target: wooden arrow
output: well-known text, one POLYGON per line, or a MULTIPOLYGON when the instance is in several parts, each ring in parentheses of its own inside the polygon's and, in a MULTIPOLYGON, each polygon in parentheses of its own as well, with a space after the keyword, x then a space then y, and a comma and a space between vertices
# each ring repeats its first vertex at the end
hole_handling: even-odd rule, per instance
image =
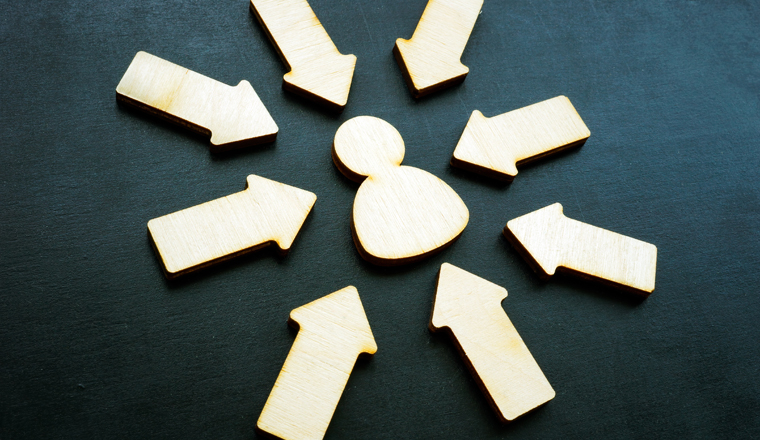
POLYGON ((408 40, 397 38, 393 52, 410 90, 415 98, 420 97, 464 81, 469 69, 461 63, 460 59, 481 9, 484 0, 429 0, 412 38, 408 40))
POLYGON ((561 267, 572 273, 588 278, 602 281, 613 286, 645 296, 651 294, 655 287, 657 249, 654 245, 565 217, 562 204, 556 203, 509 221, 503 231, 506 237, 540 276, 548 277, 554 274, 557 268, 561 267))
POLYGON ((450 334, 465 362, 502 422, 511 421, 556 397, 555 392, 502 308, 501 303, 507 296, 507 291, 501 287, 445 262, 441 267, 429 327, 434 332, 444 329, 450 334))
POLYGON ((206 135, 211 134, 211 151, 220 151, 274 141, 278 131, 278 127, 248 81, 243 80, 236 87, 232 87, 147 53, 138 52, 116 88, 116 96, 118 101, 158 116, 206 135))
POLYGON ((290 71, 283 78, 283 88, 312 100, 335 111, 342 111, 346 105, 356 62, 355 55, 341 55, 306 0, 252 0, 249 6, 290 71))
POLYGON ((248 175, 246 190, 148 221, 148 231, 169 279, 223 260, 276 243, 282 255, 286 254, 316 200, 316 194, 254 175, 248 175))
POLYGON ((357 290, 354 286, 349 286, 291 311, 289 323, 299 331, 257 423, 258 429, 278 438, 288 440, 322 439, 359 355, 363 354, 371 356, 378 350, 357 290))
POLYGON ((559 96, 548 100, 490 118, 485 118, 479 110, 473 112, 456 147, 451 161, 452 165, 502 180, 511 181, 517 173, 516 166, 568 148, 583 145, 591 134, 571 103, 565 96, 559 96))

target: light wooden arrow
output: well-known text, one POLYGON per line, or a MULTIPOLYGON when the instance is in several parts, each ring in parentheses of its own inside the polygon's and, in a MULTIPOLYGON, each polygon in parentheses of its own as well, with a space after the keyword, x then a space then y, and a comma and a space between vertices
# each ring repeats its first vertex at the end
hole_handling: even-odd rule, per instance
POLYGON ((164 118, 203 134, 211 134, 212 151, 220 151, 274 141, 278 131, 278 127, 248 81, 243 80, 236 87, 232 87, 147 53, 138 52, 116 88, 116 96, 118 101, 164 118))
POLYGON ((483 0, 429 0, 412 38, 408 40, 397 38, 393 51, 409 88, 414 97, 420 97, 456 84, 464 80, 469 70, 460 60, 483 4, 483 0))
POLYGON ((504 229, 504 234, 541 277, 548 277, 554 274, 558 267, 566 268, 570 272, 584 277, 602 281, 617 287, 645 296, 651 294, 655 287, 657 249, 654 245, 565 217, 562 204, 556 203, 509 221, 504 229))
POLYGON ((452 165, 502 180, 511 181, 517 173, 516 166, 568 148, 583 145, 591 134, 567 97, 559 96, 548 100, 490 118, 485 118, 479 110, 473 112, 456 147, 451 160, 452 165))
POLYGON ((555 392, 502 308, 501 303, 507 296, 507 291, 501 287, 445 262, 441 267, 429 328, 434 332, 444 329, 448 331, 472 373, 502 422, 511 421, 556 397, 555 392))
POLYGON ((247 189, 243 191, 148 221, 148 230, 158 254, 164 266, 166 277, 172 278, 199 268, 275 243, 279 248, 282 255, 287 253, 316 200, 316 194, 254 175, 248 175, 247 180, 247 189))
POLYGON ((355 55, 341 55, 306 0, 251 0, 250 5, 251 10, 262 26, 290 71, 283 78, 283 88, 312 100, 333 110, 342 111, 346 105, 356 62, 355 55))
POLYGON ((283 440, 319 439, 323 438, 357 359, 360 354, 372 355, 378 350, 357 290, 354 286, 349 286, 296 309, 291 312, 289 324, 300 329, 257 423, 258 429, 283 440))

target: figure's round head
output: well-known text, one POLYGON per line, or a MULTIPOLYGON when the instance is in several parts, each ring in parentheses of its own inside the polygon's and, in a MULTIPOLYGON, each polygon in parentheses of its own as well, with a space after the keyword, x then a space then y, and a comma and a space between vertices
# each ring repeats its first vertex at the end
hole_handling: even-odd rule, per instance
POLYGON ((343 123, 336 132, 333 144, 333 160, 342 173, 352 180, 360 182, 369 176, 378 174, 391 167, 399 167, 403 159, 405 151, 402 137, 394 127, 384 120, 370 116, 358 116, 343 123))

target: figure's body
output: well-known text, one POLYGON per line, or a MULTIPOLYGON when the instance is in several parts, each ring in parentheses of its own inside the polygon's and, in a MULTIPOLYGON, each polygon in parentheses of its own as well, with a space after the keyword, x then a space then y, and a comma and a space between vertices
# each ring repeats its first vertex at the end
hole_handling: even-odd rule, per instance
POLYGON ((469 217, 467 208, 457 194, 444 182, 430 173, 413 167, 401 166, 404 153, 404 145, 400 135, 389 123, 374 117, 363 116, 349 120, 341 126, 336 134, 333 149, 333 157, 339 169, 349 178, 362 183, 357 193, 352 212, 352 226, 355 243, 362 257, 371 262, 382 265, 397 265, 417 260, 442 249, 453 242, 461 233, 467 224, 469 217))

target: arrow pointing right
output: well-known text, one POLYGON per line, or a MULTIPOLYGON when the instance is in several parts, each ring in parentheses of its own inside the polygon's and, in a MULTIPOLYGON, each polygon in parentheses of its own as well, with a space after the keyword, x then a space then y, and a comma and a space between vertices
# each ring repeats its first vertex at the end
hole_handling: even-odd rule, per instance
POLYGON ((333 110, 342 111, 346 105, 356 62, 355 55, 341 55, 306 0, 251 0, 250 9, 257 18, 288 67, 293 70, 283 76, 283 88, 317 102, 333 110))
POLYGON ((432 332, 448 329, 463 358, 492 406, 503 422, 511 421, 554 398, 554 391, 501 306, 501 301, 507 297, 507 290, 448 263, 444 263, 440 269, 438 283, 429 327, 432 332))
POLYGON ((172 278, 193 270, 263 247, 275 242, 283 255, 287 253, 316 200, 316 194, 254 175, 248 175, 247 180, 247 189, 243 191, 148 221, 148 231, 164 267, 166 276, 172 278))
POLYGON ((571 272, 587 278, 601 280, 620 288, 645 296, 651 294, 655 287, 657 249, 654 245, 565 217, 562 205, 557 203, 509 221, 503 231, 504 235, 541 277, 551 277, 559 266, 565 268, 571 272))
POLYGON ((232 87, 145 52, 138 52, 117 86, 116 95, 117 101, 157 115, 201 133, 211 132, 212 151, 221 151, 239 147, 274 141, 278 131, 277 126, 248 81, 241 81, 236 87, 232 87))

